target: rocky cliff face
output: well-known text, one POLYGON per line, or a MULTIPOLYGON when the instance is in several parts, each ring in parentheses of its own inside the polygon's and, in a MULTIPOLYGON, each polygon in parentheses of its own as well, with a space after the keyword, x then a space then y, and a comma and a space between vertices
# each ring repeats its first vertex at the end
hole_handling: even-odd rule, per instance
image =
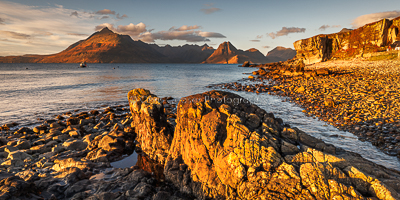
POLYGON ((254 63, 267 63, 268 59, 259 52, 258 50, 254 49, 250 49, 246 51, 239 50, 234 47, 230 42, 225 42, 221 44, 220 44, 217 50, 215 50, 211 56, 206 59, 203 63, 209 63, 230 64, 234 64, 243 63, 246 61, 250 61, 254 63))
MULTIPOLYGON (((175 184, 182 192, 202 198, 235 199, 399 199, 400 185, 400 176, 399 172, 392 171, 368 161, 352 153, 346 152, 308 135, 301 130, 284 125, 281 119, 275 118, 273 114, 268 113, 239 96, 231 93, 218 91, 211 91, 201 94, 194 95, 181 99, 178 105, 176 124, 174 135, 171 143, 164 169, 165 178, 175 184)), ((160 141, 156 139, 149 139, 149 143, 160 141)), ((144 151, 151 153, 155 151, 149 149, 144 151)))
POLYGON ((319 35, 294 42, 294 46, 297 52, 296 58, 301 59, 307 64, 322 62, 333 58, 344 59, 364 56, 366 54, 378 51, 384 51, 388 45, 396 41, 400 40, 400 36, 399 32, 400 26, 400 17, 392 20, 384 19, 364 26, 354 30, 342 31, 338 33, 325 35, 319 35))

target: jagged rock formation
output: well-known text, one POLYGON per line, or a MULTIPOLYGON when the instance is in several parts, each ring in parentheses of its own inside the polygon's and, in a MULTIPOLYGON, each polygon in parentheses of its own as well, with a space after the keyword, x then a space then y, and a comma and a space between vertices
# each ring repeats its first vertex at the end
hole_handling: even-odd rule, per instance
POLYGON ((206 60, 214 51, 214 49, 206 44, 202 46, 194 45, 186 45, 174 47, 167 45, 163 47, 161 47, 155 44, 150 44, 152 47, 162 54, 166 56, 170 59, 171 62, 176 63, 200 63, 206 60))
POLYGON ((136 140, 140 145, 142 149, 150 158, 163 164, 165 163, 173 136, 173 131, 171 125, 167 123, 166 117, 164 113, 164 108, 159 98, 151 94, 148 90, 142 89, 136 89, 129 92, 128 95, 129 102, 133 120, 132 123, 132 127, 134 127, 137 134, 136 140))
POLYGON ((272 62, 286 61, 295 57, 296 55, 296 50, 295 50, 291 48, 287 48, 280 46, 277 47, 267 53, 266 57, 272 62))
POLYGON ((245 61, 249 61, 255 63, 267 63, 268 59, 263 55, 258 50, 253 48, 246 51, 239 50, 234 47, 230 42, 225 42, 221 44, 220 44, 217 50, 215 50, 211 56, 206 59, 203 63, 212 63, 229 64, 233 64, 244 63, 245 61))
MULTIPOLYGON (((235 199, 399 199, 400 185, 400 174, 368 161, 355 154, 344 151, 308 135, 300 130, 283 124, 282 120, 274 117, 272 113, 268 113, 239 96, 231 93, 218 91, 211 91, 201 94, 194 95, 182 98, 178 106, 175 131, 164 170, 166 179, 173 182, 183 192, 202 198, 235 199)), ((158 136, 157 132, 153 130, 154 137, 158 136)), ((158 141, 153 138, 150 142, 158 141)), ((150 154, 155 150, 149 150, 150 154)))
POLYGON ((63 51, 57 54, 41 56, 37 55, 35 56, 21 57, 17 56, 0 58, 0 62, 9 63, 23 62, 36 63, 79 63, 83 61, 90 63, 162 63, 169 62, 168 58, 157 51, 147 44, 141 41, 133 41, 129 35, 120 35, 113 32, 107 28, 105 28, 100 31, 93 34, 85 40, 79 41, 73 44, 63 51))
POLYGON ((325 61, 333 58, 344 59, 364 56, 366 54, 378 51, 382 51, 386 50, 386 47, 396 41, 400 41, 400 36, 399 32, 400 26, 400 17, 391 20, 385 19, 365 25, 355 30, 345 30, 338 33, 325 35, 319 35, 294 42, 294 46, 297 52, 296 58, 304 60, 305 65, 325 61))

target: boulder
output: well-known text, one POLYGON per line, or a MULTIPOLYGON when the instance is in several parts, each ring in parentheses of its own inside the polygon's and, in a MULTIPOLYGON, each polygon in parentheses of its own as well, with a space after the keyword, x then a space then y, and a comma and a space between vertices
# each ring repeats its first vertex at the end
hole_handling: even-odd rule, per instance
POLYGON ((16 145, 15 147, 17 147, 19 149, 30 149, 31 147, 31 145, 29 141, 25 140, 19 140, 16 145))
POLYGON ((73 150, 80 151, 85 149, 88 145, 87 143, 82 141, 83 140, 75 139, 71 139, 66 141, 61 145, 66 148, 65 149, 69 150, 73 150))
POLYGON ((93 165, 93 163, 89 162, 77 161, 73 158, 69 158, 65 159, 57 159, 54 161, 55 165, 51 168, 56 171, 60 171, 64 169, 74 167, 78 168, 82 170, 86 169, 90 169, 93 165))

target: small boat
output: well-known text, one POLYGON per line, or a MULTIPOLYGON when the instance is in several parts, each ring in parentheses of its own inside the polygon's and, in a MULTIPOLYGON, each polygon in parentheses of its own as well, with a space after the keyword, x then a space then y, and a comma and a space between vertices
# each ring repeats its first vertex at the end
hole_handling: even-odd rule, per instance
POLYGON ((84 61, 80 63, 80 67, 83 68, 87 66, 85 61, 84 61))

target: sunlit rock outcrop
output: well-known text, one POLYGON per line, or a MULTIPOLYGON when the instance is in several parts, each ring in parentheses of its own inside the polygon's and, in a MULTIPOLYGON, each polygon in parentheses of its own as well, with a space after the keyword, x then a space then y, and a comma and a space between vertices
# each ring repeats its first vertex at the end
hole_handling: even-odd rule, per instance
POLYGON ((171 125, 167 123, 167 119, 164 113, 164 108, 159 98, 156 96, 150 93, 150 91, 143 89, 136 89, 129 92, 128 96, 132 117, 132 127, 134 127, 137 134, 136 139, 140 145, 142 149, 150 158, 155 160, 163 164, 168 155, 168 150, 169 150, 173 135, 173 131, 171 125))
MULTIPOLYGON (((231 93, 218 91, 211 91, 182 98, 178 106, 175 130, 172 138, 172 134, 160 134, 156 131, 150 134, 148 130, 142 133, 136 128, 139 137, 147 137, 146 141, 141 139, 140 143, 145 152, 160 160, 160 156, 156 155, 168 156, 165 163, 164 172, 165 178, 179 188, 181 192, 201 198, 244 199, 366 199, 370 198, 383 199, 398 199, 400 190, 399 184, 400 176, 398 172, 392 171, 368 161, 355 154, 344 151, 311 136, 296 128, 292 128, 283 124, 282 120, 267 112, 239 96, 231 93), (162 137, 157 140, 153 137, 162 137)), ((144 115, 146 108, 157 111, 155 120, 162 119, 160 109, 154 101, 146 100, 151 96, 150 92, 143 90, 132 90, 128 96, 134 96, 145 97, 141 100, 148 103, 140 106, 141 115, 137 117, 145 116, 148 120, 151 115, 144 115)), ((139 105, 131 104, 131 110, 134 116, 139 105)))
POLYGON ((400 30, 400 17, 391 20, 385 19, 372 23, 363 26, 354 30, 344 31, 332 34, 323 34, 294 42, 294 46, 297 52, 296 58, 303 60, 305 64, 311 64, 328 60, 334 58, 342 59, 366 56, 371 53, 379 51, 385 51, 387 46, 400 39, 399 28, 400 30))

